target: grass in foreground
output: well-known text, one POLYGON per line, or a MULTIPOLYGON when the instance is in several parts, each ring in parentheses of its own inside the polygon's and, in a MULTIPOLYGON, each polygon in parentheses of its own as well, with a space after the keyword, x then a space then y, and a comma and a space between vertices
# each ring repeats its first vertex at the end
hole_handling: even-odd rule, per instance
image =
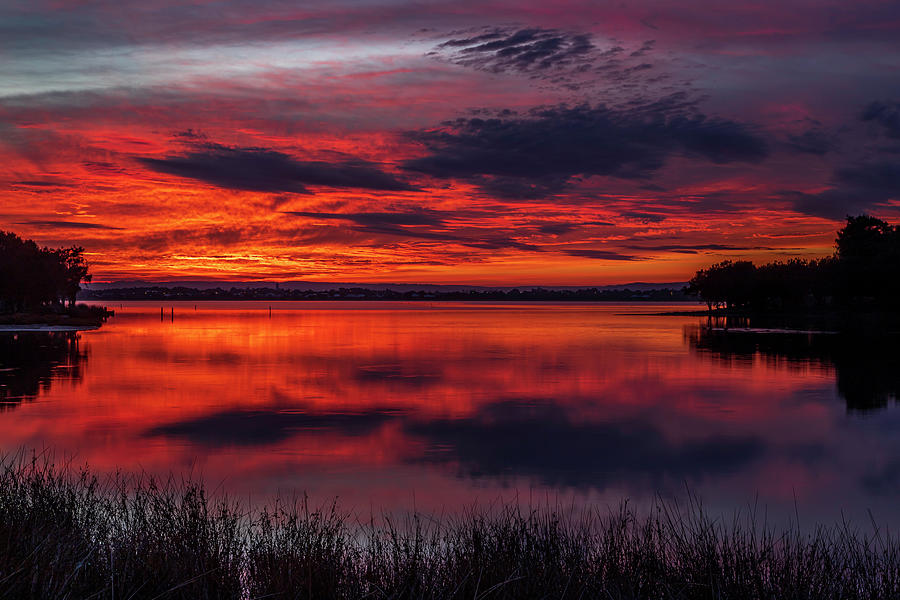
POLYGON ((315 511, 302 501, 251 511, 225 499, 210 500, 201 484, 169 482, 163 485, 145 478, 120 476, 102 482, 87 471, 58 468, 45 459, 25 460, 20 456, 0 460, 0 597, 20 599, 304 598, 448 598, 471 599, 542 598, 780 598, 894 598, 900 596, 900 540, 877 533, 863 534, 847 525, 819 528, 807 535, 796 529, 774 531, 755 522, 752 515, 726 522, 708 517, 696 503, 683 510, 662 503, 646 517, 637 517, 627 506, 565 519, 551 510, 525 511, 517 507, 468 512, 438 521, 413 516, 401 524, 387 519, 361 524, 332 505, 315 511))

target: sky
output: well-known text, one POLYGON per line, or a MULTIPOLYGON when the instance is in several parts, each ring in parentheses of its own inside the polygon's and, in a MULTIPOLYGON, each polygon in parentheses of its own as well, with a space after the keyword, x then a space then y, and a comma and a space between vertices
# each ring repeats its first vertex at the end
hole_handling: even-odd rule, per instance
POLYGON ((340 0, 310 3, 281 0, 0 0, 0 227, 50 246, 83 245, 96 281, 167 280, 396 282, 507 285, 599 285, 641 281, 686 281, 697 268, 725 259, 780 260, 831 255, 836 231, 846 216, 864 213, 900 221, 900 2, 882 0, 656 1, 478 1, 340 0))

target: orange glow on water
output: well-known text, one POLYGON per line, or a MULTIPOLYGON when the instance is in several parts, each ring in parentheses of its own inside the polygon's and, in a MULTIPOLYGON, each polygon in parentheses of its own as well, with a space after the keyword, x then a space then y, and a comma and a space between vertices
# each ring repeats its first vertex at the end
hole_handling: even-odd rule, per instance
POLYGON ((131 303, 99 331, 80 333, 79 349, 86 355, 73 379, 64 368, 33 398, 15 400, 0 416, 4 450, 50 447, 102 470, 143 470, 158 474, 192 471, 231 490, 265 497, 279 490, 308 491, 321 499, 338 495, 358 507, 373 501, 388 506, 407 505, 413 495, 421 505, 433 507, 525 489, 540 493, 575 493, 592 497, 641 496, 687 483, 736 497, 759 492, 774 502, 787 501, 786 488, 806 499, 842 483, 833 466, 802 459, 791 450, 853 435, 841 431, 844 408, 834 392, 834 368, 816 361, 781 361, 761 356, 723 360, 695 351, 688 344, 696 319, 639 314, 662 309, 646 305, 537 305, 276 303, 270 317, 265 303, 167 304, 161 321, 158 305, 131 303), (789 487, 774 472, 793 473, 789 487))

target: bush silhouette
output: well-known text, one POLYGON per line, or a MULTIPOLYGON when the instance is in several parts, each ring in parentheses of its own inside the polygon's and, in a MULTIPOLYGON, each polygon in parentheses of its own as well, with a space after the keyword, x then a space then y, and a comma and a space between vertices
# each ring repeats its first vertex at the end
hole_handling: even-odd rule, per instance
POLYGON ((697 271, 685 291, 703 299, 709 308, 745 309, 760 312, 779 310, 794 312, 817 307, 851 307, 866 306, 896 311, 900 297, 900 228, 866 214, 854 217, 848 216, 846 224, 837 234, 834 256, 818 259, 792 259, 786 262, 778 261, 758 266, 749 261, 724 261, 697 271))
POLYGON ((55 307, 63 308, 67 302, 73 306, 82 281, 88 282, 91 278, 84 256, 84 248, 75 246, 55 249, 38 246, 33 240, 24 240, 14 233, 0 231, 0 312, 20 312, 55 307))

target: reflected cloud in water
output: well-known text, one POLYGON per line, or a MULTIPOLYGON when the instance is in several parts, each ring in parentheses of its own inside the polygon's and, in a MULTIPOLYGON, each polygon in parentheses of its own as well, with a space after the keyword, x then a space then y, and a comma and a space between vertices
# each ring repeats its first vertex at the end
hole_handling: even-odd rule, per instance
POLYGON ((362 436, 370 434, 389 420, 398 417, 400 412, 374 409, 358 413, 317 413, 296 409, 292 410, 239 410, 217 413, 186 421, 159 426, 148 430, 147 435, 187 439, 191 443, 211 447, 237 445, 242 446, 270 446, 298 435, 320 433, 324 431, 334 431, 346 436, 362 436))
POLYGON ((660 491, 680 486, 686 481, 701 482, 706 476, 732 474, 764 455, 765 445, 759 437, 750 435, 729 436, 712 433, 681 441, 673 440, 649 421, 637 420, 588 422, 572 418, 558 405, 552 402, 503 402, 484 406, 471 418, 410 422, 405 431, 428 440, 428 453, 421 459, 429 463, 458 463, 465 475, 478 478, 529 476, 546 486, 604 489, 612 485, 633 489, 654 489, 660 491))

